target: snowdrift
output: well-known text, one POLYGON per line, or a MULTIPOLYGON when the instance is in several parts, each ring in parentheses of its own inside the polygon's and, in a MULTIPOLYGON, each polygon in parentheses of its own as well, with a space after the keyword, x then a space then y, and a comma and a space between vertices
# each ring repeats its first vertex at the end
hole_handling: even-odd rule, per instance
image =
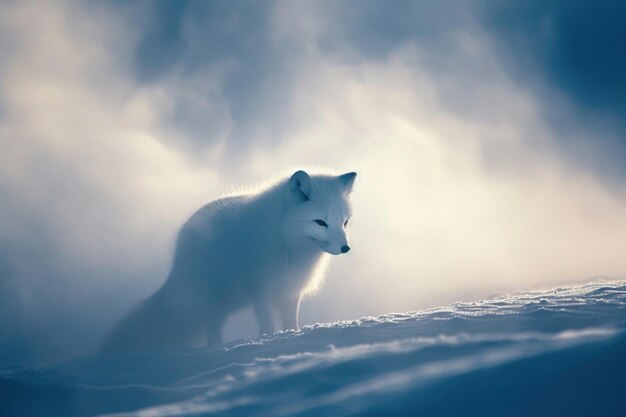
POLYGON ((298 332, 283 332, 268 337, 211 348, 128 355, 108 358, 86 358, 53 366, 32 367, 0 364, 0 415, 5 416, 278 416, 452 416, 464 415, 497 416, 625 416, 626 393, 626 282, 595 282, 586 285, 525 293, 470 303, 459 303, 442 308, 310 326, 298 332))

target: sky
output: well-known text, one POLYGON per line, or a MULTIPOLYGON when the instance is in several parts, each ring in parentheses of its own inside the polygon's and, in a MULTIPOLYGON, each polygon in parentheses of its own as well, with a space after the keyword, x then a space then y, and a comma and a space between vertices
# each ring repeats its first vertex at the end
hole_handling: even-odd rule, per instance
MULTIPOLYGON (((167 275, 177 230, 190 214, 209 200, 240 186, 258 183, 280 171, 309 164, 359 173, 353 194, 354 216, 350 229, 351 253, 334 260, 321 292, 302 303, 300 324, 427 308, 514 290, 626 276, 626 27, 621 22, 626 6, 619 1, 390 1, 175 1, 109 1, 1 2, 0 9, 0 359, 11 360, 53 361, 93 352, 107 328, 137 302, 158 288, 167 275)), ((249 335, 244 313, 227 328, 227 338, 249 335)))

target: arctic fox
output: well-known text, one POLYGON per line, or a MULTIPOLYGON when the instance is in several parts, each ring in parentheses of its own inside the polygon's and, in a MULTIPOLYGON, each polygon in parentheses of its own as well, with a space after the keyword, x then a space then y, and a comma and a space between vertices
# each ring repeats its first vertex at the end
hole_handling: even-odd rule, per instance
POLYGON ((356 176, 354 172, 338 175, 312 175, 300 170, 259 192, 222 197, 210 202, 193 214, 179 232, 171 271, 166 281, 158 291, 142 303, 116 326, 102 347, 102 353, 155 350, 184 346, 196 346, 221 342, 223 325, 229 314, 249 306, 253 307, 261 334, 269 334, 275 331, 274 313, 278 313, 284 328, 298 329, 298 314, 301 298, 318 287, 330 256, 346 253, 350 250, 346 230, 351 214, 349 198, 356 176))

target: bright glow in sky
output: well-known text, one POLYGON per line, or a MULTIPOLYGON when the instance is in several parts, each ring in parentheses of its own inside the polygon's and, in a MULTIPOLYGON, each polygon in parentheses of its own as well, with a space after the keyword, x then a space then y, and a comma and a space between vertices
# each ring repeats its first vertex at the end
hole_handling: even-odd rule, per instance
MULTIPOLYGON (((444 33, 445 44, 409 38, 395 42, 385 55, 373 57, 348 40, 339 12, 331 3, 278 2, 267 6, 267 26, 261 29, 264 49, 244 49, 243 55, 209 54, 204 29, 215 23, 186 15, 179 28, 186 45, 166 70, 147 82, 137 72, 137 55, 151 14, 139 6, 97 6, 71 3, 8 3, 0 7, 0 190, 0 284, 5 340, 34 333, 52 322, 58 334, 38 336, 42 351, 80 352, 94 345, 106 326, 132 304, 157 288, 167 275, 176 230, 194 209, 234 187, 263 180, 281 169, 307 164, 360 173, 355 187, 350 256, 335 259, 322 292, 302 305, 302 321, 307 323, 422 308, 514 289, 585 280, 595 276, 624 277, 626 273, 626 189, 622 180, 609 179, 585 160, 603 160, 593 147, 598 135, 611 135, 585 127, 575 130, 576 142, 569 146, 548 116, 546 104, 562 106, 564 120, 577 127, 575 103, 550 84, 539 92, 516 80, 503 61, 491 33, 466 11, 444 33), (86 331, 83 343, 62 339, 69 328, 63 320, 81 310, 78 326, 86 331), (262 56, 246 62, 246 54, 262 56)), ((239 20, 225 18, 215 25, 248 37, 239 20)))

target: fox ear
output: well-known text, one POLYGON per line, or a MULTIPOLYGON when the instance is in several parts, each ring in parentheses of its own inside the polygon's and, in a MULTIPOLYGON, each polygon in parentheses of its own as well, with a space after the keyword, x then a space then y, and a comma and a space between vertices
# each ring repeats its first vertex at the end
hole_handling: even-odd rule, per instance
POLYGON ((351 172, 339 176, 340 181, 341 181, 345 188, 345 193, 350 193, 352 190, 353 186, 356 176, 356 172, 351 172))
POLYGON ((311 182, 311 178, 305 171, 299 170, 292 175, 289 182, 290 186, 290 190, 292 195, 296 200, 301 202, 310 200, 311 182))

